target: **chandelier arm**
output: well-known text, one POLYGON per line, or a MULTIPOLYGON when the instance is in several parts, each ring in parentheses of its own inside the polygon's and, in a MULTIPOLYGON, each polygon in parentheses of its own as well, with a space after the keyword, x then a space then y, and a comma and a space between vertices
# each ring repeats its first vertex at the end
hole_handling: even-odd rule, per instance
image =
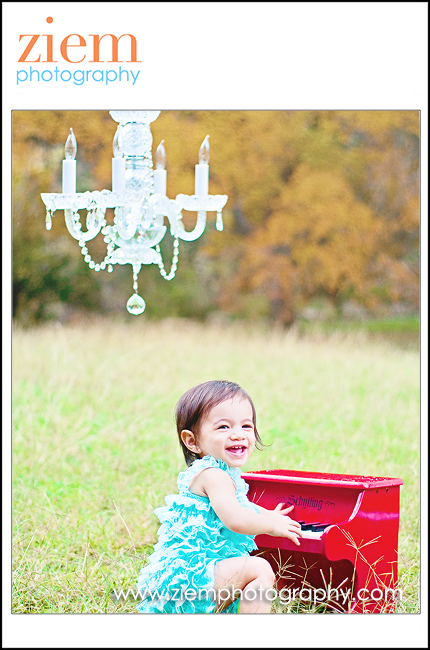
POLYGON ((104 212, 101 218, 95 218, 87 231, 83 233, 78 211, 69 210, 65 209, 64 212, 66 225, 69 232, 76 240, 81 240, 88 241, 94 238, 99 233, 104 221, 104 212))
POLYGON ((174 237, 179 238, 185 241, 193 241, 199 238, 204 232, 206 224, 206 211, 202 210, 197 210, 197 220, 195 228, 191 231, 186 231, 182 221, 182 211, 181 204, 176 200, 170 200, 166 214, 169 220, 171 228, 171 233, 174 237))
POLYGON ((207 214, 206 211, 197 211, 197 220, 195 228, 191 231, 186 231, 182 222, 178 220, 176 224, 177 229, 174 234, 181 239, 185 241, 193 241, 199 238, 203 233, 205 229, 206 225, 206 218, 207 214))
POLYGON ((181 205, 179 201, 168 199, 167 197, 155 194, 150 197, 148 204, 148 214, 150 218, 156 220, 165 216, 169 219, 171 234, 175 237, 187 241, 192 241, 200 237, 204 232, 206 224, 206 211, 197 211, 197 222, 195 228, 191 231, 186 231, 182 222, 182 214, 181 205))
POLYGON ((150 222, 153 221, 161 226, 163 223, 163 218, 166 216, 169 220, 172 224, 172 217, 175 218, 175 214, 172 210, 172 205, 173 201, 167 197, 160 194, 153 194, 149 197, 147 211, 148 209, 148 219, 150 222))

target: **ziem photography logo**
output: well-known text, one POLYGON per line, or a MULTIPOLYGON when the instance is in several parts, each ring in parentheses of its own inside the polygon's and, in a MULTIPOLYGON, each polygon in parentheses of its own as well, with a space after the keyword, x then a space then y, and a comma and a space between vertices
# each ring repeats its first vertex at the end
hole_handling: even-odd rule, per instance
MULTIPOLYGON (((132 34, 122 34, 118 36, 111 33, 86 35, 71 33, 59 38, 51 34, 19 34, 20 51, 18 62, 22 67, 17 70, 16 85, 35 83, 45 84, 54 82, 61 82, 78 86, 91 82, 100 83, 104 85, 126 83, 134 86, 140 73, 136 64, 143 63, 138 58, 136 37, 132 34), (97 64, 115 64, 107 68, 97 64)), ((52 24, 55 20, 49 15, 45 23, 52 24)))

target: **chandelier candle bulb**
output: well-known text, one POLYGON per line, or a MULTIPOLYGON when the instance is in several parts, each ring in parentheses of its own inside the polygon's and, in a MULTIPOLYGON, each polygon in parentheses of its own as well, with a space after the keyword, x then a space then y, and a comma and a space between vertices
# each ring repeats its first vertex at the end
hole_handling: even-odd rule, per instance
POLYGON ((65 150, 65 158, 62 162, 62 190, 63 194, 76 194, 76 161, 75 159, 77 148, 76 138, 71 127, 69 135, 66 141, 65 150))
POLYGON ((199 197, 208 196, 209 167, 209 156, 210 152, 209 141, 209 136, 206 136, 199 150, 199 164, 195 165, 195 195, 199 197))
POLYGON ((112 192, 118 192, 125 191, 125 160, 123 156, 122 136, 120 126, 118 126, 113 142, 113 151, 114 157, 112 160, 112 192))
POLYGON ((165 169, 166 155, 164 145, 164 140, 162 140, 160 144, 157 148, 155 156, 156 168, 154 171, 154 193, 166 196, 166 187, 167 173, 165 169))

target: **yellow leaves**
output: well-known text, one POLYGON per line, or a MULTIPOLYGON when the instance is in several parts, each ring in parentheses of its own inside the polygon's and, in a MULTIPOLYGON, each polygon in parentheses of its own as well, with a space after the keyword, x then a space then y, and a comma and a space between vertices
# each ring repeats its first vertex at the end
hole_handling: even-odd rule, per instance
POLYGON ((402 130, 412 133, 418 137, 420 133, 420 115, 419 111, 396 111, 386 110, 360 111, 335 111, 334 113, 341 126, 343 135, 349 135, 354 131, 360 133, 369 135, 376 141, 382 142, 387 137, 388 133, 396 129, 402 130))
POLYGON ((310 238, 316 242, 336 232, 342 232, 346 229, 351 232, 371 228, 373 218, 372 211, 364 204, 357 200, 350 186, 342 175, 338 172, 315 170, 304 164, 298 166, 289 183, 284 188, 279 199, 279 206, 277 211, 285 214, 286 227, 291 236, 306 232, 310 238))
POLYGON ((401 223, 404 229, 408 232, 412 232, 418 229, 420 224, 420 201, 419 194, 415 196, 411 196, 406 202, 403 209, 401 216, 401 223))
POLYGON ((357 200, 350 186, 339 172, 313 169, 306 164, 300 164, 280 195, 277 209, 266 222, 248 240, 242 271, 246 276, 246 268, 252 276, 251 286, 260 287, 267 283, 269 277, 276 278, 280 286, 290 290, 292 269, 298 281, 311 294, 321 288, 332 294, 353 284, 358 288, 362 287, 369 259, 374 250, 381 226, 369 207, 357 200))

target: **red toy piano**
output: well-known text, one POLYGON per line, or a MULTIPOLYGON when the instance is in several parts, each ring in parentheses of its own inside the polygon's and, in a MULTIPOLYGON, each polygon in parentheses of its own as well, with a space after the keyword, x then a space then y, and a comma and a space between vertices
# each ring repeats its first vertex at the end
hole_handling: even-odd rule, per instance
POLYGON ((256 536, 257 553, 269 561, 277 577, 277 589, 283 594, 288 593, 292 600, 312 600, 319 603, 324 595, 326 605, 336 611, 349 612, 393 612, 398 597, 397 584, 399 505, 401 479, 281 470, 264 470, 241 475, 250 486, 248 497, 253 503, 272 510, 280 503, 296 506, 288 516, 300 522, 304 536, 300 540, 300 548, 286 538, 263 535, 256 536))

